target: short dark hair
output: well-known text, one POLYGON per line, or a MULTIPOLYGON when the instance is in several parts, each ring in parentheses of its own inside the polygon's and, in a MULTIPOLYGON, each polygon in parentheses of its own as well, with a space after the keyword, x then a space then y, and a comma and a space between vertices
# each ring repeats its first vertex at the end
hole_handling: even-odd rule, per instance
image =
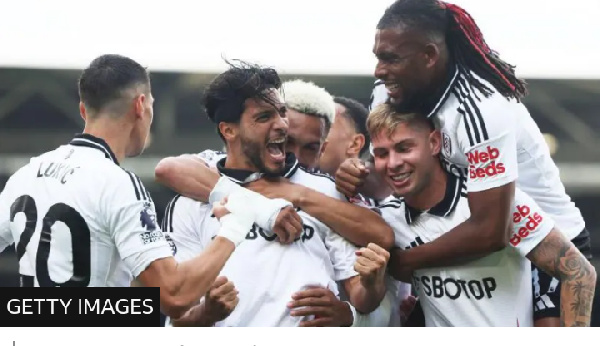
POLYGON ((150 77, 146 68, 142 66, 134 60, 127 57, 115 54, 105 54, 94 59, 87 68, 85 68, 80 76, 78 83, 79 97, 86 107, 96 112, 101 110, 110 103, 122 97, 123 91, 137 85, 145 85, 150 89, 150 77))
POLYGON ((368 151, 369 147, 370 140, 370 136, 366 126, 366 121, 369 113, 367 108, 362 104, 356 100, 350 98, 338 96, 334 98, 334 102, 343 106, 347 110, 343 113, 346 119, 350 120, 353 124, 356 132, 364 135, 365 139, 365 144, 360 152, 360 156, 362 156, 368 151))
POLYGON ((268 90, 273 88, 278 89, 281 87, 281 80, 277 72, 273 69, 264 67, 239 60, 235 60, 236 64, 226 60, 230 68, 213 79, 205 90, 203 103, 204 103, 206 113, 210 120, 217 124, 221 122, 234 123, 239 123, 242 114, 244 110, 244 104, 247 99, 258 98, 270 104, 275 105, 276 100, 272 100, 272 96, 268 94, 268 90))
POLYGON ((473 18, 463 9, 456 5, 437 0, 397 0, 387 8, 377 25, 377 29, 384 29, 401 26, 417 30, 428 35, 436 35, 444 37, 451 57, 465 75, 468 81, 485 96, 491 95, 492 91, 484 84, 472 75, 471 71, 487 81, 505 97, 520 100, 527 92, 525 81, 515 75, 514 66, 502 60, 497 53, 488 46, 473 18))

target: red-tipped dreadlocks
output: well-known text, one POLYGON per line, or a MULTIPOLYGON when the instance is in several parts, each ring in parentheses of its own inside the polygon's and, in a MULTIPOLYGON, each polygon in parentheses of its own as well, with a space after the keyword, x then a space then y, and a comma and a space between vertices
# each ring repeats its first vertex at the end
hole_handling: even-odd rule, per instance
MULTIPOLYGON (((445 3, 440 1, 441 5, 446 7, 447 10, 451 12, 454 19, 460 28, 464 33, 465 36, 485 61, 503 80, 512 91, 516 91, 516 86, 507 79, 503 72, 501 72, 491 60, 487 57, 493 54, 496 58, 497 56, 496 52, 492 51, 485 41, 481 32, 471 16, 463 9, 457 5, 445 3)), ((515 68, 505 63, 503 67, 508 67, 512 72, 515 68)))
POLYGON ((378 24, 378 30, 402 24, 422 31, 439 33, 445 36, 448 49, 454 62, 466 73, 466 77, 472 86, 488 97, 493 91, 472 74, 473 73, 484 79, 494 86, 503 96, 520 100, 526 93, 526 85, 524 81, 516 77, 513 66, 505 62, 487 45, 479 28, 471 16, 463 9, 456 5, 437 0, 398 0, 388 8, 378 24))

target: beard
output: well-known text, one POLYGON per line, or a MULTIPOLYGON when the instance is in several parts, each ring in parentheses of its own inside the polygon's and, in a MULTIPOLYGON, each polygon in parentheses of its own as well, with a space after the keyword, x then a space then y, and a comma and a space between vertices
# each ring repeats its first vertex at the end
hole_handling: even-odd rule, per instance
POLYGON ((276 175, 282 172, 284 168, 284 166, 274 169, 269 169, 265 164, 262 154, 265 149, 265 144, 248 138, 242 134, 240 142, 242 149, 242 151, 246 159, 252 166, 256 167, 259 172, 274 175, 276 175))

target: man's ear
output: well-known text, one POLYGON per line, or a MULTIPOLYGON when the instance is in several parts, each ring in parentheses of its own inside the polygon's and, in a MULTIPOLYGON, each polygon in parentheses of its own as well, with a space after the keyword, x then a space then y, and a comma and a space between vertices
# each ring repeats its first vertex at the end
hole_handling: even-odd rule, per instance
POLYGON ((434 43, 430 43, 425 46, 424 53, 424 54, 426 61, 426 67, 428 68, 432 68, 436 64, 440 57, 440 49, 438 45, 434 43))
POLYGON ((359 157, 361 151, 365 144, 366 140, 364 135, 359 133, 360 134, 355 134, 350 142, 348 147, 346 150, 347 155, 350 157, 359 157))
POLYGON ((223 137, 227 140, 232 140, 237 136, 238 130, 238 124, 234 123, 219 122, 218 127, 219 131, 223 137))
POLYGON ((319 158, 324 153, 327 146, 329 142, 327 141, 329 140, 325 140, 323 144, 321 145, 321 149, 319 154, 319 158))
POLYGON ((433 155, 437 155, 440 153, 441 149, 441 134, 439 130, 435 130, 430 133, 429 141, 430 139, 430 148, 431 150, 433 155))
POLYGON ((87 113, 84 103, 80 101, 79 104, 80 115, 84 121, 86 121, 88 116, 87 113))
POLYGON ((146 96, 145 94, 141 93, 134 99, 134 109, 135 117, 138 118, 142 118, 144 114, 144 111, 146 96))

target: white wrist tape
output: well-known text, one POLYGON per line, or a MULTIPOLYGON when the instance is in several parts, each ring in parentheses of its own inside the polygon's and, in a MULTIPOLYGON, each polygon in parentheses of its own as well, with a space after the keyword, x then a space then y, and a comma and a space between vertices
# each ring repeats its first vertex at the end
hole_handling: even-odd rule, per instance
POLYGON ((225 177, 221 176, 215 186, 211 191, 209 195, 209 202, 212 206, 214 202, 222 202, 223 198, 228 196, 234 191, 242 188, 238 184, 225 177))
POLYGON ((236 247, 245 239, 248 233, 251 229, 254 222, 253 218, 243 214, 238 214, 230 213, 220 218, 221 227, 217 235, 228 239, 233 242, 236 247))
POLYGON ((272 199, 266 198, 261 195, 259 197, 265 200, 259 203, 262 203, 259 210, 256 215, 256 224, 264 230, 271 234, 275 224, 277 218, 282 209, 292 205, 292 203, 286 200, 280 198, 272 199))
POLYGON ((257 193, 242 187, 225 177, 221 177, 211 192, 209 199, 211 203, 220 201, 227 196, 228 200, 226 207, 231 213, 252 213, 255 223, 270 235, 278 215, 283 208, 293 205, 289 202, 281 198, 271 199, 267 198, 257 193))

